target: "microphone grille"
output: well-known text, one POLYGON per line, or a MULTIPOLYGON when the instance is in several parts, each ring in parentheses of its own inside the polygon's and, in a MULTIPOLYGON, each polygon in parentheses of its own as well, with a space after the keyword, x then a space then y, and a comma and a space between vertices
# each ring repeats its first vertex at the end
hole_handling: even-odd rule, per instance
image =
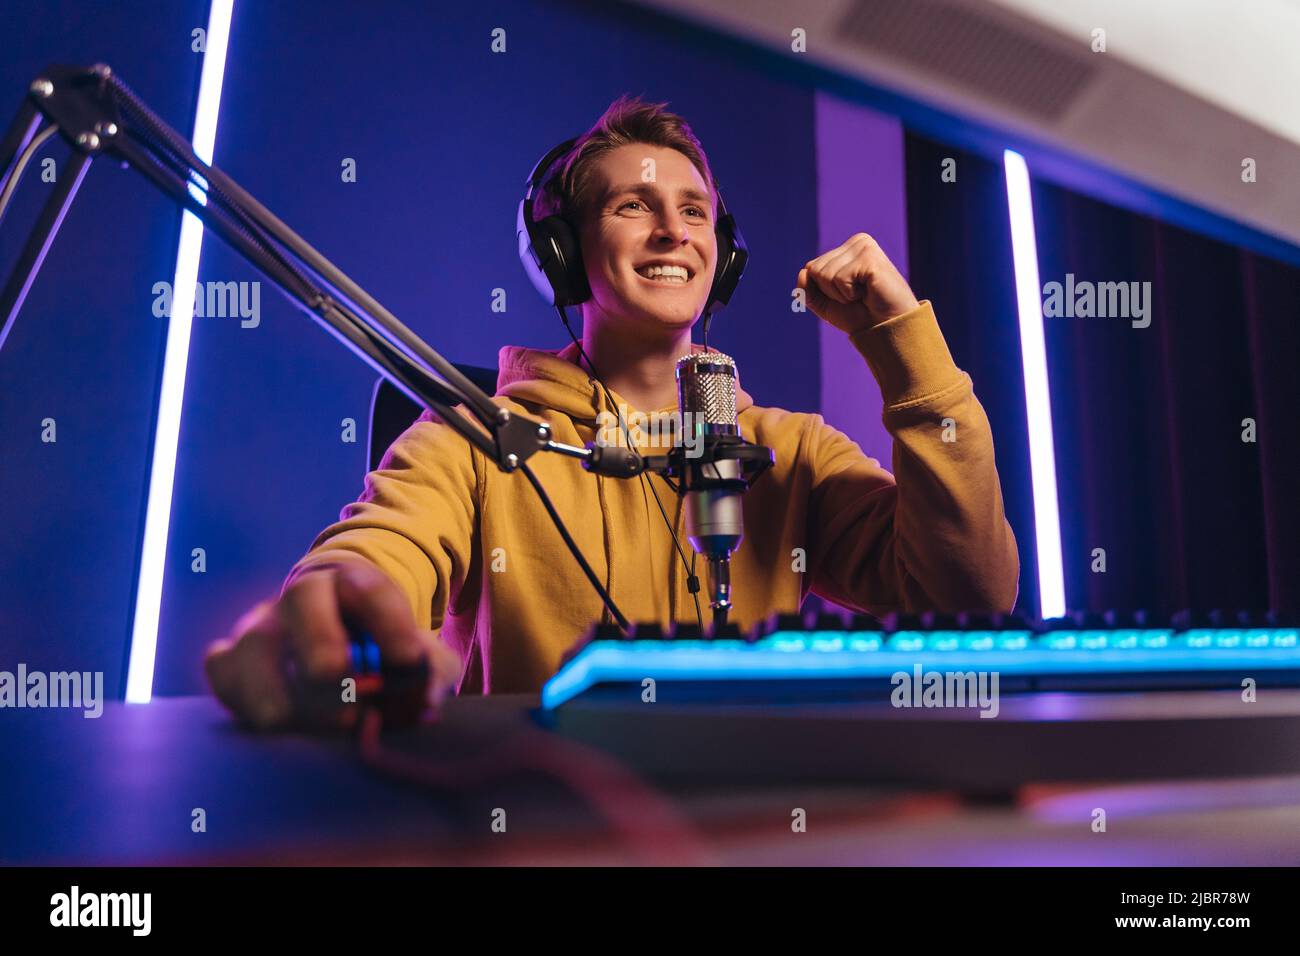
POLYGON ((734 359, 720 352, 710 351, 684 356, 678 360, 676 369, 679 397, 679 409, 684 414, 689 412, 694 422, 709 434, 738 434, 736 401, 737 389, 737 372, 734 359))

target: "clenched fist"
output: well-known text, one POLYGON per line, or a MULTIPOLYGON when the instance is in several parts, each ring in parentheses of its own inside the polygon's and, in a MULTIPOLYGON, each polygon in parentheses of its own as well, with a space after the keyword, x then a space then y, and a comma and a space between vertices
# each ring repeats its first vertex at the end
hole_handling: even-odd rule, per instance
POLYGON ((369 565, 353 563, 308 571, 292 582, 277 601, 263 601, 241 617, 229 637, 211 644, 205 657, 205 672, 213 693, 237 718, 259 730, 307 725, 316 729, 339 729, 356 725, 358 704, 343 702, 342 681, 352 670, 348 626, 370 633, 386 666, 403 667, 428 662, 430 675, 425 700, 434 707, 456 687, 461 673, 461 658, 432 632, 418 627, 404 594, 384 573, 369 565), (305 713, 295 710, 295 696, 291 682, 295 677, 324 685, 336 684, 340 688, 338 705, 305 713))
POLYGON ((797 287, 805 290, 808 305, 815 314, 835 327, 849 334, 888 320, 916 308, 919 304, 908 284, 873 238, 865 233, 856 233, 841 245, 808 262, 798 273, 797 287))

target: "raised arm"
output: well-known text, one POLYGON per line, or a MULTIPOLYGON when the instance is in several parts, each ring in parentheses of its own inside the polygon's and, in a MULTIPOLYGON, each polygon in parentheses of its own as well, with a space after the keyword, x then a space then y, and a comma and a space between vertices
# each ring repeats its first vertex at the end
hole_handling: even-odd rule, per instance
POLYGON ((820 422, 812 453, 814 475, 809 510, 813 591, 838 603, 879 614, 894 610, 1010 611, 1018 594, 1019 562, 1015 539, 1005 516, 989 421, 974 393, 970 377, 954 364, 929 302, 918 302, 907 283, 872 237, 860 232, 801 268, 797 281, 814 313, 846 334, 872 370, 884 400, 883 422, 893 438, 892 476, 841 432, 820 422))
POLYGON ((810 523, 812 591, 837 603, 879 615, 893 610, 1010 611, 1018 593, 1019 560, 1014 535, 1005 517, 989 422, 966 374, 953 364, 928 301, 911 311, 853 335, 851 341, 869 363, 885 395, 884 423, 893 438, 893 476, 844 434, 822 423, 813 446, 813 478, 810 523))

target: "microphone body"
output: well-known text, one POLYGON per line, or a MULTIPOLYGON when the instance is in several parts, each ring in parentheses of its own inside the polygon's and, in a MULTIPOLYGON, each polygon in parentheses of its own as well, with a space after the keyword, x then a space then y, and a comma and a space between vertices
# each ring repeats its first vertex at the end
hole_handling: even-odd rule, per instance
POLYGON ((725 455, 724 446, 744 444, 737 422, 737 373, 734 360, 720 352, 693 353, 678 360, 676 374, 685 451, 681 474, 687 534, 694 551, 708 562, 709 600, 714 610, 714 625, 724 624, 731 606, 730 557, 739 547, 743 537, 742 495, 746 485, 741 461, 725 455))

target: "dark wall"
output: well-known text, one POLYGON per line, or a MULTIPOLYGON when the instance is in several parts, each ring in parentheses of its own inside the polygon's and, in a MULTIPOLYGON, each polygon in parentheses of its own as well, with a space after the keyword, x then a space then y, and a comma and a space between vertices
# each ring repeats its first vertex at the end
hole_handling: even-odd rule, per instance
POLYGON ((1300 512, 1295 493, 1300 453, 1291 437, 1288 411, 1300 403, 1300 381, 1295 374, 1300 269, 1040 182, 1034 190, 1042 279, 1151 282, 1151 324, 1143 329, 1120 317, 1060 317, 1046 320, 1064 542, 1067 552, 1067 596, 1075 607, 1300 608, 1300 512), (1106 549, 1106 573, 1094 572, 1090 556, 1095 548, 1106 549), (1245 419, 1255 420, 1254 441, 1243 441, 1245 419))

